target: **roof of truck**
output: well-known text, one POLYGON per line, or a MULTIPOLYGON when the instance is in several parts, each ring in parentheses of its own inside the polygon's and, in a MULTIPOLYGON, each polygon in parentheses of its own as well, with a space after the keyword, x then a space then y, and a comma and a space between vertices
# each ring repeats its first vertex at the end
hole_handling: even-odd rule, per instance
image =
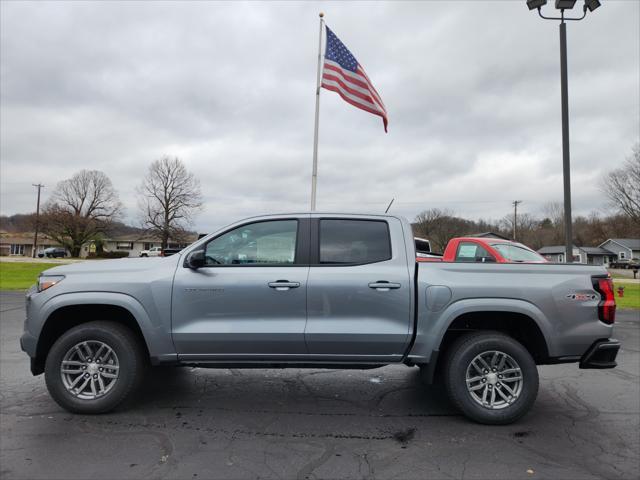
POLYGON ((492 243, 520 243, 509 239, 501 238, 486 237, 470 236, 466 237, 456 237, 455 240, 460 241, 479 241, 491 244, 492 243))
POLYGON ((355 212, 346 212, 324 211, 304 211, 300 212, 292 212, 272 213, 250 216, 252 217, 246 217, 240 220, 245 220, 255 218, 273 217, 292 216, 304 216, 308 215, 319 216, 338 216, 361 217, 384 217, 406 219, 404 216, 391 213, 377 213, 355 212))

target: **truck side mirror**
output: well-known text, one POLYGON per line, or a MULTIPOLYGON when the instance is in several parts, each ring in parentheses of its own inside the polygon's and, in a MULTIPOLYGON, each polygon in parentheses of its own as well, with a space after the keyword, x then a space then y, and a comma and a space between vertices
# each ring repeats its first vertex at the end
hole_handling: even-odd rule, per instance
POLYGON ((185 260, 185 266, 191 269, 197 269, 203 267, 205 264, 205 259, 204 250, 195 250, 190 252, 187 256, 185 260))

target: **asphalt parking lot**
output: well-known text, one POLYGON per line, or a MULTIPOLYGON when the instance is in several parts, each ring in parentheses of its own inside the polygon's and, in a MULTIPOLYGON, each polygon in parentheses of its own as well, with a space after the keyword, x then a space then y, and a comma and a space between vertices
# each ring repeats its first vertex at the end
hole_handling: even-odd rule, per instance
POLYGON ((0 477, 4 479, 225 478, 509 478, 638 478, 640 467, 640 317, 637 311, 618 311, 616 335, 623 343, 618 369, 604 371, 580 370, 575 365, 541 366, 540 394, 532 412, 514 426, 490 427, 473 424, 452 410, 440 389, 420 386, 416 369, 398 366, 366 371, 296 370, 214 370, 183 368, 153 370, 138 397, 116 413, 99 416, 72 415, 59 408, 48 395, 42 376, 31 377, 27 356, 20 351, 18 342, 24 317, 23 294, 0 292, 1 315, 0 384, 0 477))

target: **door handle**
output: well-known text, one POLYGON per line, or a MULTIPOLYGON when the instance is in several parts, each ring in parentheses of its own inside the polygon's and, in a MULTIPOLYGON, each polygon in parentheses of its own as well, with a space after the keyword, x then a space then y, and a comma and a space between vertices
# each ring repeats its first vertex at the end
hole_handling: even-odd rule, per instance
POLYGON ((292 288, 296 288, 300 287, 300 283, 298 282, 290 282, 287 280, 278 280, 274 282, 269 282, 268 285, 271 288, 273 288, 279 291, 284 291, 288 290, 292 288))
POLYGON ((369 288, 375 289, 379 291, 388 291, 392 289, 396 289, 401 288, 401 284, 399 283, 394 283, 386 281, 376 281, 378 282, 373 282, 368 284, 369 288))

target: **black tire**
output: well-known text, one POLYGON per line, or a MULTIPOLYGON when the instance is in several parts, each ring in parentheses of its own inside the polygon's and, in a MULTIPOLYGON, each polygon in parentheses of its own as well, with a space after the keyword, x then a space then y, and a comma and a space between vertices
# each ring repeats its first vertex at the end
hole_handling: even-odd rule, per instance
POLYGON ((141 254, 141 257, 148 257, 148 254, 141 254))
POLYGON ((114 322, 102 321, 94 321, 79 325, 67 331, 54 343, 47 356, 45 366, 45 381, 50 394, 55 401, 63 408, 73 413, 90 414, 105 413, 114 409, 133 393, 140 384, 142 380, 147 362, 142 352, 142 347, 135 335, 129 328, 114 322), (85 399, 79 398, 67 390, 64 384, 61 371, 62 361, 67 353, 76 345, 85 341, 91 341, 102 342, 111 348, 117 357, 119 365, 118 377, 114 382, 113 387, 102 396, 92 399, 85 399))
MULTIPOLYGON (((448 350, 445 360, 444 369, 444 378, 446 391, 453 405, 469 418, 479 423, 497 425, 509 424, 519 419, 529 411, 537 396, 539 380, 536 364, 530 353, 518 341, 500 332, 488 331, 467 334, 457 339, 448 350), (502 352, 516 362, 521 371, 522 382, 520 391, 513 403, 508 403, 496 395, 497 400, 506 404, 501 408, 493 409, 480 403, 482 399, 475 399, 474 395, 467 387, 467 370, 475 358, 484 352, 495 352, 502 352)), ((514 383, 500 383, 495 374, 490 378, 481 380, 492 390, 498 388, 510 398, 503 385, 514 387, 514 383), (490 382, 499 382, 489 387, 490 382)), ((481 376, 473 368, 474 375, 481 376)), ((484 390, 485 386, 479 389, 484 390)), ((509 375, 518 375, 513 373, 509 375)))

